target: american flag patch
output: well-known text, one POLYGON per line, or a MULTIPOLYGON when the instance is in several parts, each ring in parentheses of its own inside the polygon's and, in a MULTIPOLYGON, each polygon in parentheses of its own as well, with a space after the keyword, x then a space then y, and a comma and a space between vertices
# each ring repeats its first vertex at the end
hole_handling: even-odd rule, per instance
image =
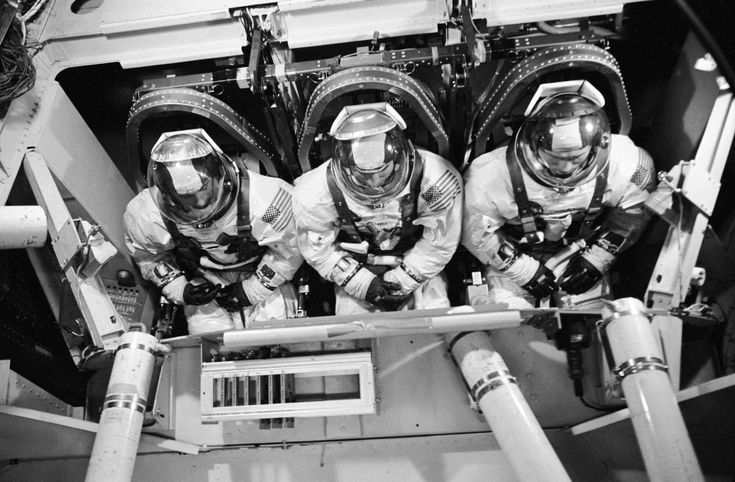
POLYGON ((432 211, 437 212, 447 208, 455 197, 460 194, 461 190, 460 184, 456 176, 450 171, 445 171, 443 175, 421 195, 428 205, 428 208, 432 211))
POLYGON ((293 217, 291 203, 291 195, 281 187, 270 205, 262 216, 261 220, 272 225, 274 230, 279 231, 283 230, 286 227, 293 217))
POLYGON ((642 189, 647 189, 648 187, 653 185, 655 169, 652 158, 647 152, 642 149, 639 149, 639 159, 634 173, 631 178, 631 182, 642 189))

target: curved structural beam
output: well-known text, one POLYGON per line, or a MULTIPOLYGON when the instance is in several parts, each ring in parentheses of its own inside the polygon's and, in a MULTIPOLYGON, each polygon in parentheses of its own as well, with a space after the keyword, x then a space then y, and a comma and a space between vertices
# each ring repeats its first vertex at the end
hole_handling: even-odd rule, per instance
POLYGON ((312 168, 308 158, 322 115, 329 104, 340 96, 357 91, 375 90, 388 92, 399 96, 407 102, 411 108, 419 117, 437 142, 439 154, 444 157, 449 156, 449 139, 444 124, 444 120, 438 108, 435 97, 424 84, 404 73, 387 67, 371 66, 360 66, 346 69, 332 75, 318 85, 311 96, 300 131, 298 156, 301 167, 304 172, 312 168))
POLYGON ((493 130, 527 92, 526 88, 541 77, 555 72, 572 70, 581 74, 590 73, 598 73, 604 76, 614 97, 614 105, 619 121, 619 134, 627 134, 630 129, 632 117, 621 73, 615 58, 605 50, 592 44, 578 44, 571 46, 558 46, 546 48, 539 51, 515 65, 504 77, 480 108, 474 123, 472 142, 475 157, 485 152, 487 142, 493 130))
POLYGON ((149 158, 141 150, 139 131, 141 124, 148 118, 166 112, 182 112, 200 116, 210 120, 220 127, 248 151, 256 157, 265 168, 268 175, 290 180, 291 177, 284 165, 278 152, 269 139, 256 127, 245 119, 228 105, 212 95, 188 88, 168 88, 149 92, 139 98, 131 108, 127 124, 127 137, 128 151, 132 162, 138 163, 142 158, 149 158))

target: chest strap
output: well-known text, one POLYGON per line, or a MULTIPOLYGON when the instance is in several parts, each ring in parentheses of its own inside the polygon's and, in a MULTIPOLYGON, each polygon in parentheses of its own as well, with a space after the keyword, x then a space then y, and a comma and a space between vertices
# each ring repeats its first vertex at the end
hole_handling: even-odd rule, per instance
MULTIPOLYGON (((423 174, 423 161, 420 155, 416 153, 413 167, 409 181, 409 192, 402 197, 400 205, 401 213, 401 236, 394 250, 408 250, 419 228, 412 223, 418 216, 418 206, 417 199, 423 174)), ((349 238, 350 242, 359 243, 363 241, 362 235, 359 231, 355 222, 355 218, 346 201, 344 195, 337 185, 330 163, 327 167, 327 184, 338 215, 340 230, 349 238)), ((376 247, 370 246, 371 252, 376 247)))
MULTIPOLYGON (((513 194, 517 207, 524 235, 529 244, 538 244, 541 240, 538 234, 538 228, 536 223, 535 214, 532 209, 527 193, 520 165, 511 146, 506 149, 506 162, 509 173, 513 194)), ((595 185, 591 201, 585 212, 583 224, 578 232, 583 233, 599 215, 602 210, 602 204, 604 193, 606 187, 609 168, 608 162, 602 170, 598 171, 595 177, 595 185)))
MULTIPOLYGON (((267 249, 258 244, 252 235, 252 227, 250 223, 249 196, 250 189, 249 182, 249 177, 245 169, 240 169, 240 191, 237 197, 237 261, 242 262, 260 255, 267 249)), ((180 232, 175 222, 163 216, 164 225, 178 248, 178 252, 193 261, 197 262, 201 256, 206 256, 211 259, 206 250, 202 249, 198 240, 184 235, 180 232)), ((225 245, 228 237, 231 241, 232 236, 220 236, 217 241, 225 245)))
POLYGON ((238 196, 237 225, 238 261, 244 261, 254 256, 260 247, 252 235, 252 227, 250 223, 249 197, 250 189, 249 176, 246 169, 240 168, 240 191, 238 196))

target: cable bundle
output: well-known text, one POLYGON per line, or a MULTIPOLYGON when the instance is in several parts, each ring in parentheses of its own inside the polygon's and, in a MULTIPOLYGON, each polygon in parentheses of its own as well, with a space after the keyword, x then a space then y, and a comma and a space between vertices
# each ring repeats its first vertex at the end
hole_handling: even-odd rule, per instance
POLYGON ((32 57, 25 45, 23 35, 21 23, 19 20, 14 20, 0 46, 0 108, 5 109, 10 101, 22 95, 32 88, 34 84, 36 71, 32 61, 32 57))

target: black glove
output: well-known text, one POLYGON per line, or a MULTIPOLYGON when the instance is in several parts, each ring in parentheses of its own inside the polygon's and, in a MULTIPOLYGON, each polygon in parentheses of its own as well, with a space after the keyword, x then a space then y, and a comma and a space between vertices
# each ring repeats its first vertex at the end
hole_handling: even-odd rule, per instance
POLYGON ((558 287, 555 282, 555 276, 551 270, 540 262, 539 265, 533 277, 529 282, 522 286, 525 289, 533 296, 538 299, 546 298, 556 291, 558 287))
POLYGON ((385 281, 377 275, 371 282, 368 288, 365 300, 384 311, 395 311, 404 303, 408 296, 392 294, 401 290, 401 286, 397 283, 385 281))
POLYGON ((599 270, 580 254, 571 259, 559 280, 559 287, 569 294, 578 294, 586 292, 594 286, 603 276, 599 270))
POLYGON ((220 284, 216 285, 206 280, 204 283, 200 284, 187 283, 184 288, 183 295, 183 300, 186 305, 203 305, 213 301, 222 287, 220 284))
POLYGON ((222 288, 216 298, 216 301, 221 307, 230 312, 238 312, 252 304, 243 289, 242 282, 238 281, 222 288))
POLYGON ((200 265, 199 261, 200 257, 200 251, 189 247, 178 246, 174 251, 176 262, 180 270, 184 272, 188 280, 190 280, 200 275, 200 265))

